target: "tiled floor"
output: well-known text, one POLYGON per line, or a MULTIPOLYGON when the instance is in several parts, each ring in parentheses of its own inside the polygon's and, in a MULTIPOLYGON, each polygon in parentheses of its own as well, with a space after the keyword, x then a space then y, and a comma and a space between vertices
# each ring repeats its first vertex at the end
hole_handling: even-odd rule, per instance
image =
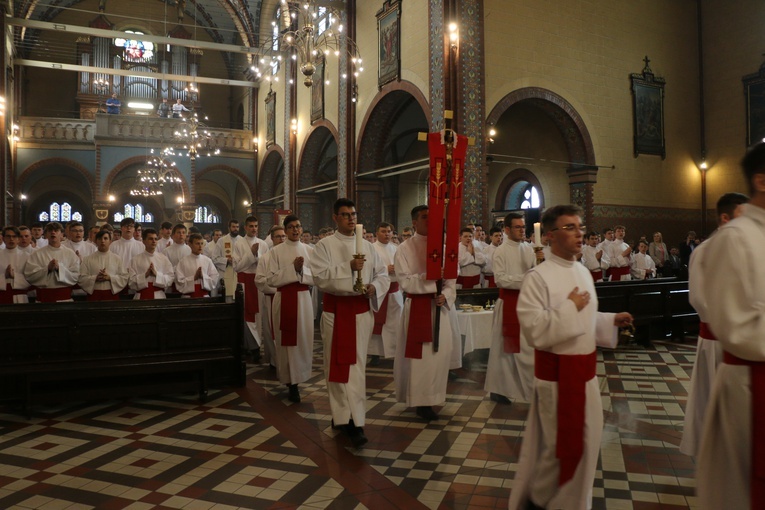
MULTIPOLYGON (((359 453, 331 427, 326 391, 320 371, 321 353, 317 350, 312 381, 301 386, 302 403, 290 404, 285 387, 279 385, 269 367, 249 365, 250 380, 245 388, 214 391, 203 406, 192 396, 169 396, 35 409, 35 418, 29 421, 9 408, 0 408, 0 508, 82 509, 91 508, 279 509, 296 508, 348 509, 465 509, 506 508, 516 469, 527 405, 501 406, 487 400, 482 390, 486 364, 474 362, 470 371, 460 370, 460 379, 449 383, 449 396, 439 421, 427 425, 395 400, 390 359, 368 369, 368 419, 365 431, 371 442, 359 453)), ((606 421, 594 493, 595 509, 682 509, 694 507, 694 461, 678 452, 687 387, 695 345, 655 342, 653 348, 627 347, 601 353, 599 370, 606 421)))

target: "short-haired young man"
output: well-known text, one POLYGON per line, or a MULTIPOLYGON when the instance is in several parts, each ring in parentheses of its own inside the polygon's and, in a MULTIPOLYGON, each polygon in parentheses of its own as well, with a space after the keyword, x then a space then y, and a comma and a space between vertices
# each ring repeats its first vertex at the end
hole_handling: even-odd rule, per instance
POLYGON ((49 242, 44 238, 43 233, 44 229, 42 224, 39 222, 35 222, 30 225, 30 231, 33 239, 33 243, 36 248, 40 248, 45 247, 49 242))
POLYGON ((604 251, 608 256, 610 265, 607 273, 609 277, 609 281, 622 281, 631 280, 630 269, 632 258, 632 248, 624 240, 626 229, 623 225, 618 225, 614 227, 614 240, 608 244, 604 251))
POLYGON ((374 324, 373 333, 369 345, 368 353, 371 357, 370 366, 379 363, 379 357, 390 358, 395 356, 397 342, 403 310, 403 296, 399 286, 395 270, 394 261, 397 246, 392 242, 393 236, 393 225, 382 221, 376 228, 376 241, 373 246, 382 262, 387 268, 390 281, 390 287, 380 307, 379 311, 374 313, 374 324))
POLYGON ((262 335, 261 338, 264 348, 265 354, 265 362, 270 364, 275 369, 277 365, 277 354, 274 341, 275 335, 272 310, 274 297, 277 291, 275 287, 268 285, 267 280, 267 269, 269 265, 269 260, 273 252, 273 248, 283 243, 287 238, 284 227, 280 225, 274 225, 269 232, 269 236, 273 242, 273 247, 266 252, 260 259, 255 276, 255 282, 259 291, 263 293, 263 308, 260 314, 262 335))
POLYGON ((7 226, 2 229, 2 236, 6 248, 0 250, 0 304, 28 303, 28 298, 27 293, 30 286, 24 275, 24 271, 29 254, 25 253, 18 249, 18 243, 20 234, 18 228, 14 226, 7 226))
POLYGON ((168 258, 163 254, 157 252, 158 235, 156 230, 150 228, 142 230, 143 242, 145 250, 132 258, 129 268, 129 286, 135 293, 134 299, 138 300, 165 299, 166 295, 164 291, 172 286, 174 282, 174 269, 168 258))
POLYGON ((34 251, 30 256, 24 270, 25 277, 30 284, 36 286, 37 301, 45 303, 50 302, 72 301, 72 287, 78 283, 80 259, 73 251, 62 246, 63 232, 63 226, 57 222, 52 222, 45 226, 45 234, 49 245, 34 251))
POLYGON ((603 249, 598 246, 598 235, 596 231, 592 231, 587 234, 585 246, 583 244, 581 262, 590 272, 593 278, 594 282, 601 282, 610 265, 608 256, 603 249))
POLYGON ((457 288, 471 289, 476 287, 480 287, 480 281, 481 271, 485 263, 485 258, 482 250, 473 240, 474 231, 468 227, 461 229, 460 237, 459 252, 459 261, 460 275, 457 279, 457 288))
POLYGON ((135 221, 131 218, 124 218, 120 223, 120 235, 119 239, 114 239, 110 246, 110 251, 118 255, 121 259, 125 267, 129 269, 132 258, 137 255, 144 253, 145 248, 143 243, 134 239, 133 235, 135 227, 135 221))
POLYGON ((161 253, 167 257, 174 268, 175 268, 182 258, 190 254, 192 249, 186 244, 187 229, 185 225, 180 223, 173 226, 172 232, 171 236, 173 243, 164 249, 161 253))
POLYGON ((195 232, 189 236, 190 248, 190 253, 182 258, 175 268, 175 284, 178 291, 186 297, 198 298, 216 295, 219 282, 218 272, 210 258, 203 254, 204 240, 201 234, 195 232))
POLYGON ((490 241, 483 250, 485 260, 485 264, 481 271, 482 271, 482 286, 486 288, 496 288, 493 266, 493 257, 496 250, 502 243, 503 237, 501 228, 496 227, 492 227, 489 232, 490 236, 490 241))
POLYGON ((174 242, 171 236, 173 227, 172 223, 168 221, 161 222, 159 233, 160 237, 157 248, 157 250, 161 253, 174 242))
POLYGON ((29 227, 21 224, 18 228, 19 232, 18 249, 26 254, 31 255, 36 249, 33 243, 32 235, 29 227))
POLYGON ((79 286, 87 295, 87 301, 98 301, 119 300, 119 295, 128 284, 129 278, 128 270, 117 255, 109 250, 111 242, 111 232, 102 229, 96 235, 96 241, 97 251, 83 259, 80 269, 79 286))
POLYGON ((86 257, 92 254, 97 250, 96 246, 85 241, 85 227, 80 221, 71 222, 68 226, 69 232, 69 238, 68 238, 62 242, 62 246, 71 249, 82 260, 86 257))

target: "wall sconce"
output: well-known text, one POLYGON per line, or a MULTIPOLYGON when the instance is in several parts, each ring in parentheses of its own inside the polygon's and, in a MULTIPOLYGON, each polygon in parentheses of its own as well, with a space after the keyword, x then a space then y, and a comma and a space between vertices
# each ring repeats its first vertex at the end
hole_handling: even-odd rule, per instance
POLYGON ((180 206, 184 204, 184 200, 182 196, 178 196, 176 199, 177 204, 180 206))
POLYGON ((702 159, 700 165, 699 164, 699 169, 703 172, 707 170, 708 169, 708 165, 705 159, 702 159))
POLYGON ((19 133, 19 127, 17 124, 13 124, 12 127, 13 142, 19 142, 20 138, 18 135, 19 133))
POLYGON ((456 49, 459 41, 459 36, 458 25, 453 22, 449 24, 449 39, 452 49, 456 49))
POLYGON ((259 143, 259 138, 254 136, 253 141, 254 152, 258 153, 259 143))
POLYGON ((109 194, 111 195, 108 195, 108 200, 109 202, 113 202, 117 199, 116 198, 113 194, 109 194))
POLYGON ((291 121, 291 125, 290 130, 293 135, 297 135, 298 129, 298 123, 297 119, 293 118, 291 121))
POLYGON ((495 141, 494 137, 496 136, 497 132, 495 128, 494 127, 490 125, 488 131, 488 135, 486 140, 488 144, 493 144, 495 141))

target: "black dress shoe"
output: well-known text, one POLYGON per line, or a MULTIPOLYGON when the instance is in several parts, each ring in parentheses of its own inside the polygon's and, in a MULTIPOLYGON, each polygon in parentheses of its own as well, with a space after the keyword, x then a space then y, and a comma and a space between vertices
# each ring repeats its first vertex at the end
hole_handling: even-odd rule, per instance
POLYGON ((524 510, 545 510, 545 508, 537 505, 535 504, 529 499, 526 503, 524 510))
POLYGON ((288 396, 288 400, 295 403, 299 403, 301 402, 301 398, 298 389, 298 385, 296 384, 288 384, 289 395, 288 396))
POLYGON ((490 400, 499 403, 509 405, 512 403, 506 396, 496 393, 490 393, 490 400))
POLYGON ((259 364, 261 359, 261 353, 259 348, 256 350, 252 350, 251 352, 252 362, 256 364, 259 364))
POLYGON ((350 434, 350 438, 353 445, 357 449, 361 449, 364 445, 368 443, 368 439, 365 435, 361 427, 352 427, 352 430, 350 434))
POLYGON ((434 411, 431 406, 418 406, 416 410, 416 414, 420 417, 426 421, 434 421, 439 419, 438 415, 434 411))
POLYGON ((380 356, 378 355, 371 355, 370 358, 368 365, 371 366, 375 367, 380 365, 380 356))
POLYGON ((455 381, 460 378, 456 371, 452 370, 451 369, 448 373, 448 380, 451 381, 455 381))

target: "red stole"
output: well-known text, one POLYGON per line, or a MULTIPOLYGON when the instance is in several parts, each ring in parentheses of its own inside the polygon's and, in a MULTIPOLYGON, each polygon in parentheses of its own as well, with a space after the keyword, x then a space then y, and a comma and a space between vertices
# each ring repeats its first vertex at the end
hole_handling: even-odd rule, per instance
POLYGON ((462 285, 462 289, 471 289, 480 283, 480 274, 473 276, 458 276, 455 283, 462 285))
POLYGON ((713 341, 717 340, 716 336, 713 333, 710 328, 708 323, 700 321, 699 328, 699 337, 703 338, 707 340, 713 340, 713 341))
POLYGON ((424 343, 428 343, 433 341, 432 320, 432 307, 431 303, 434 298, 434 294, 406 294, 411 301, 409 315, 409 321, 407 327, 407 333, 405 353, 405 358, 416 359, 422 359, 422 347, 424 343))
POLYGON ((154 282, 149 281, 147 288, 143 289, 139 291, 141 301, 142 300, 150 300, 155 298, 155 293, 154 282))
POLYGON ((309 290, 308 286, 300 283, 294 282, 276 289, 281 293, 280 321, 281 341, 283 347, 297 346, 298 314, 298 293, 309 290))
POLYGON ((254 279, 256 274, 240 272, 242 273, 237 273, 237 281, 243 284, 245 299, 244 305, 245 309, 244 312, 245 322, 255 322, 255 317, 259 312, 258 291, 254 279))
POLYGON ((71 285, 66 287, 56 288, 37 288, 37 301, 43 303, 62 301, 64 301, 72 299, 71 295, 72 289, 71 285))
POLYGON ((583 454, 586 411, 586 383, 595 377, 597 358, 596 351, 586 355, 558 355, 545 351, 535 350, 535 377, 541 380, 558 382, 556 456, 560 463, 559 486, 563 485, 573 477, 583 454))
POLYGON ((751 432, 752 436, 750 486, 750 510, 757 510, 765 508, 765 441, 761 434, 765 428, 765 362, 758 362, 741 359, 724 350, 723 357, 723 362, 730 365, 748 366, 750 370, 751 409, 752 415, 751 432))
POLYGON ((500 291, 500 297, 503 301, 502 333, 503 337, 504 353, 520 353, 520 324, 517 312, 517 304, 520 291, 515 289, 506 289, 502 288, 500 291))
POLYGON ((323 311, 334 314, 334 321, 328 381, 336 383, 349 383, 350 366, 356 364, 357 354, 356 316, 370 311, 369 298, 363 295, 351 296, 338 296, 324 292, 323 299, 323 311))
POLYGON ((621 281, 621 277, 625 275, 630 275, 630 269, 628 265, 624 267, 612 267, 608 269, 607 273, 610 278, 610 281, 621 281))
POLYGON ((377 335, 381 334, 387 318, 388 302, 389 295, 399 291, 399 286, 398 282, 391 282, 390 285, 389 291, 387 292, 379 311, 374 313, 374 325, 373 334, 377 335))
POLYGON ((113 294, 111 289, 103 289, 101 290, 94 290, 92 294, 88 295, 86 299, 88 301, 115 301, 119 300, 119 294, 113 294))

